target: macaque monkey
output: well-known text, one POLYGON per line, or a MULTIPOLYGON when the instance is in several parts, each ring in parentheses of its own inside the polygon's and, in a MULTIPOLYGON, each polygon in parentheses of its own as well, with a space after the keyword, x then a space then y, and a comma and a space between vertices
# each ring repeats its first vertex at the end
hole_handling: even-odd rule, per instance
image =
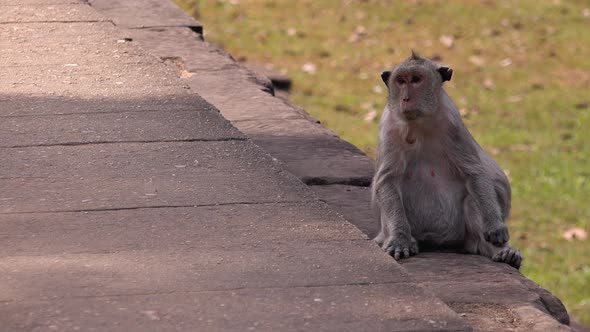
POLYGON ((383 72, 381 76, 389 91, 388 101, 381 119, 375 174, 372 185, 372 205, 380 220, 381 228, 375 240, 383 249, 397 260, 418 254, 419 248, 442 249, 459 249, 467 253, 478 254, 519 268, 523 259, 522 253, 508 245, 509 235, 505 222, 509 215, 511 203, 511 191, 509 181, 501 168, 478 144, 465 126, 455 104, 443 89, 443 82, 451 80, 452 70, 447 67, 441 67, 411 51, 412 55, 390 71, 383 72))

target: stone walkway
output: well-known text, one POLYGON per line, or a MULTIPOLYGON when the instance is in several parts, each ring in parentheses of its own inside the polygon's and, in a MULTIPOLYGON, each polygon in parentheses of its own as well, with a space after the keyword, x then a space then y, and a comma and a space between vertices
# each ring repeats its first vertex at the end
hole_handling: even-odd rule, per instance
POLYGON ((551 315, 565 322, 567 315, 556 298, 508 267, 473 256, 428 253, 399 265, 378 249, 360 230, 371 234, 375 229, 366 212, 367 189, 373 162, 315 122, 304 111, 272 95, 272 85, 265 79, 243 68, 223 52, 202 40, 202 26, 166 0, 0 0, 0 188, 0 326, 9 331, 169 331, 262 330, 381 331, 433 331, 488 330, 500 327, 518 330, 565 329, 551 315))

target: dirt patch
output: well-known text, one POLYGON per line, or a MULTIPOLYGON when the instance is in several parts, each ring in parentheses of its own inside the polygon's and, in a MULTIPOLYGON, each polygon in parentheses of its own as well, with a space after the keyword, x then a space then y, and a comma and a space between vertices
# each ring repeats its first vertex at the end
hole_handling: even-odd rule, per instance
POLYGON ((581 69, 567 68, 561 68, 555 71, 554 75, 568 85, 573 86, 578 88, 587 87, 590 83, 590 71, 581 69))

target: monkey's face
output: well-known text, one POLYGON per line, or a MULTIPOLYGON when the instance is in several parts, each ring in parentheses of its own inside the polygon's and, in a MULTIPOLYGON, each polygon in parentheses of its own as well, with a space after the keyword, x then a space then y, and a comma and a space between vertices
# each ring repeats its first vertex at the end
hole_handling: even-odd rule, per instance
POLYGON ((390 82, 390 97, 395 104, 400 116, 407 121, 416 121, 432 115, 431 113, 435 110, 438 99, 435 92, 441 85, 441 80, 434 77, 424 68, 417 66, 410 66, 394 71, 393 76, 390 82))
POLYGON ((391 71, 382 72, 382 78, 389 90, 389 102, 390 107, 402 120, 410 122, 421 122, 426 120, 435 116, 437 111, 443 82, 450 79, 452 74, 452 70, 446 67, 439 67, 429 60, 417 56, 414 54, 391 71))

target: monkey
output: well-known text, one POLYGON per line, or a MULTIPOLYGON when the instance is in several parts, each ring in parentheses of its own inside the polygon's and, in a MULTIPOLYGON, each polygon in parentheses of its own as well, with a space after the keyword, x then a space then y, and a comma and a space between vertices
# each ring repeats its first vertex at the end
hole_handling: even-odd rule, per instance
POLYGON ((519 250, 508 245, 509 235, 506 223, 511 207, 511 190, 508 178, 500 167, 480 146, 465 126, 455 104, 443 88, 443 82, 450 81, 453 72, 451 68, 440 66, 412 50, 412 54, 400 64, 380 75, 389 92, 387 102, 379 124, 379 133, 374 177, 372 183, 372 206, 381 228, 374 240, 386 252, 398 260, 418 254, 419 248, 436 249, 451 249, 466 253, 481 255, 498 262, 503 262, 519 269, 523 258, 519 250))

